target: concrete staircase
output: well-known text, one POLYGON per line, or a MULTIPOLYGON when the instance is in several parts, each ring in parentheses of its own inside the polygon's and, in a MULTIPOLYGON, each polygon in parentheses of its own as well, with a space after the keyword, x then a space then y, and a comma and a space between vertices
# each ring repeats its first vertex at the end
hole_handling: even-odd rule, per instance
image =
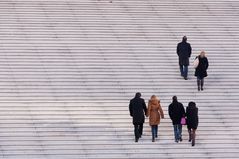
POLYGON ((111 4, 109 0, 0 0, 0 159, 92 159, 161 158, 199 158, 203 159, 220 158, 228 159, 233 158, 238 158, 239 154, 239 84, 239 23, 238 19, 239 9, 239 2, 235 0, 136 0, 113 0, 111 4), (159 138, 156 143, 152 143, 150 129, 147 122, 144 129, 144 136, 138 143, 134 143, 133 129, 128 111, 128 102, 138 91, 142 92, 143 97, 147 100, 155 93, 161 100, 166 117, 159 126, 159 138), (186 127, 183 128, 184 141, 178 144, 174 143, 172 126, 167 113, 167 108, 173 95, 177 95, 180 101, 186 106, 188 102, 192 100, 196 102, 199 109, 200 122, 197 134, 197 142, 195 147, 191 147, 188 142, 186 127), (180 42, 183 35, 187 35, 193 49, 192 61, 200 50, 205 50, 208 54, 210 66, 204 92, 197 92, 193 68, 190 66, 190 81, 185 81, 180 77, 176 53, 176 44, 180 42))

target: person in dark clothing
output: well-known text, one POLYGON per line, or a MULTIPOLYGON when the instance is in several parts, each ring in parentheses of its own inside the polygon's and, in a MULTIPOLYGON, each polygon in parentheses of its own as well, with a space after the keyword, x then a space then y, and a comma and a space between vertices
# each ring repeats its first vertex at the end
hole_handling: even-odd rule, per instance
POLYGON ((185 35, 182 40, 182 42, 178 43, 177 48, 177 54, 179 58, 179 64, 180 68, 181 76, 184 77, 185 80, 187 80, 188 73, 189 59, 191 55, 192 49, 190 44, 188 43, 187 42, 187 38, 185 35))
POLYGON ((181 118, 184 117, 185 117, 185 110, 182 103, 178 102, 177 97, 175 96, 173 96, 173 100, 171 104, 169 105, 168 109, 168 113, 172 122, 174 129, 175 142, 183 141, 182 140, 182 131, 181 118))
POLYGON ((143 130, 143 124, 145 120, 145 116, 147 113, 147 108, 145 102, 145 100, 141 98, 141 93, 136 93, 135 97, 134 98, 130 100, 129 108, 130 116, 133 117, 133 121, 135 137, 135 142, 138 142, 139 138, 142 136, 143 130))
POLYGON ((198 126, 198 108, 196 107, 196 103, 192 102, 189 102, 188 107, 187 106, 186 111, 187 125, 189 136, 189 142, 193 141, 192 142, 192 146, 196 145, 195 144, 195 141, 196 133, 195 133, 198 126))
POLYGON ((205 53, 206 52, 202 51, 199 56, 195 57, 198 58, 199 62, 197 68, 196 66, 195 75, 197 77, 197 81, 198 91, 201 91, 199 90, 203 91, 204 82, 204 78, 207 77, 207 70, 209 65, 207 57, 206 58, 205 53))

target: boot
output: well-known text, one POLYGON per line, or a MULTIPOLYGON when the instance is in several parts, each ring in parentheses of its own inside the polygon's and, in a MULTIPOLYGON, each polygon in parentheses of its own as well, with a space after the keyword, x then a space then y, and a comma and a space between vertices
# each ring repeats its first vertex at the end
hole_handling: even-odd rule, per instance
POLYGON ((200 91, 200 88, 201 82, 198 78, 197 81, 198 91, 200 91))
POLYGON ((201 89, 203 92, 204 80, 205 79, 202 79, 201 82, 201 89))

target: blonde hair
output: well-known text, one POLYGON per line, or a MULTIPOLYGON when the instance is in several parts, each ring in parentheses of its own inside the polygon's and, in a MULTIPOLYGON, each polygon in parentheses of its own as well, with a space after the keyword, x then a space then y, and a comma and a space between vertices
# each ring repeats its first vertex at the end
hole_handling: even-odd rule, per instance
POLYGON ((152 95, 150 100, 158 100, 160 102, 159 98, 155 95, 152 95))
POLYGON ((205 51, 201 51, 200 53, 200 57, 201 56, 205 57, 206 56, 206 52, 205 51))

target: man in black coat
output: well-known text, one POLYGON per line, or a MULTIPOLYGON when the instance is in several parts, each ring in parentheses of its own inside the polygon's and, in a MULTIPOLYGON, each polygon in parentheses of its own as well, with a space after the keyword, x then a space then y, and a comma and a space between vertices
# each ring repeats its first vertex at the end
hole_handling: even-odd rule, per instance
POLYGON ((185 117, 185 110, 182 103, 178 102, 177 97, 175 96, 173 96, 173 102, 169 105, 168 109, 168 113, 172 121, 174 129, 175 142, 182 141, 182 131, 181 118, 184 117, 185 117))
POLYGON ((188 43, 187 42, 187 38, 185 35, 182 40, 182 42, 180 42, 177 46, 177 52, 179 59, 179 64, 180 68, 181 76, 184 77, 185 80, 187 80, 188 73, 189 59, 191 55, 192 49, 190 44, 188 43))
POLYGON ((133 118, 134 129, 135 137, 135 142, 138 142, 138 140, 141 136, 143 132, 143 124, 145 120, 145 116, 147 112, 147 108, 144 99, 141 98, 141 93, 136 93, 136 94, 134 98, 130 100, 129 109, 131 118, 132 116, 133 118))

